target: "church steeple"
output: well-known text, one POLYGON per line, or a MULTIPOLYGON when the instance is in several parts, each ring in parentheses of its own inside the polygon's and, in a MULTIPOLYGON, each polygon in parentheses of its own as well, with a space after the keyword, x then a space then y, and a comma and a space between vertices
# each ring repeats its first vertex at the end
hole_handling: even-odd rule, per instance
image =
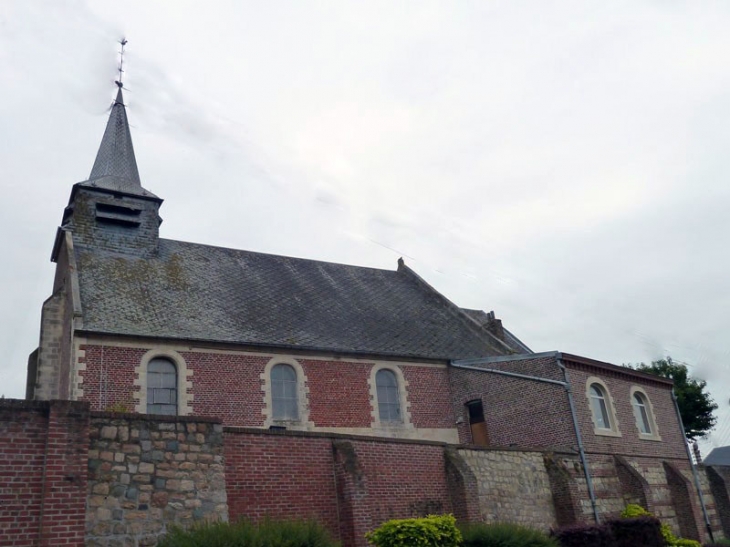
POLYGON ((103 177, 113 177, 118 179, 119 190, 141 190, 141 183, 134 153, 130 131, 123 98, 122 87, 120 86, 115 100, 112 106, 111 111, 101 143, 89 178, 90 182, 103 177))
MULTIPOLYGON (((78 248, 91 247, 103 249, 116 253, 140 256, 151 256, 157 253, 160 222, 159 209, 163 200, 142 187, 136 161, 123 97, 120 66, 120 78, 117 82, 118 89, 89 178, 74 185, 58 231, 51 259, 56 262, 68 235, 68 241, 78 248)), ((122 48, 127 43, 123 39, 122 48)))
POLYGON ((88 180, 81 183, 82 186, 98 188, 133 195, 152 197, 157 197, 142 187, 133 147, 129 124, 123 97, 121 81, 116 83, 119 87, 113 104, 97 155, 88 180))

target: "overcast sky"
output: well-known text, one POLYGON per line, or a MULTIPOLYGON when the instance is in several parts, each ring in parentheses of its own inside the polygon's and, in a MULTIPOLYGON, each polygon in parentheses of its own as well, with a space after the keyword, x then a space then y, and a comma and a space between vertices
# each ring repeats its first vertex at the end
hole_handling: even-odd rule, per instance
POLYGON ((351 2, 131 1, 111 2, 3 0, 0 4, 0 224, 3 235, 3 266, 0 270, 0 393, 23 398, 27 356, 37 345, 41 302, 50 295, 54 267, 48 257, 72 184, 88 178, 113 99, 119 37, 129 39, 125 61, 128 111, 143 186, 164 198, 161 234, 168 238, 394 270, 399 256, 456 304, 492 311, 534 351, 560 350, 614 363, 647 362, 668 355, 692 365, 692 373, 706 380, 719 407, 719 426, 702 448, 730 443, 730 293, 729 289, 730 176, 730 4, 726 2, 635 1, 351 2))

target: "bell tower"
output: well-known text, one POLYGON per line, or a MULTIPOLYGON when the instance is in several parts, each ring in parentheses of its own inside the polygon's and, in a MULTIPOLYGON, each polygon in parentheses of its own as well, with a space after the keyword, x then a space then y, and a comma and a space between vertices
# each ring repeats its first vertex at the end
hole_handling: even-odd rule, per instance
POLYGON ((88 180, 74 184, 68 205, 65 209, 52 254, 52 260, 56 263, 64 232, 71 232, 75 246, 92 246, 114 252, 150 257, 156 255, 161 219, 158 213, 162 200, 141 186, 123 95, 121 82, 117 82, 119 88, 88 180))
MULTIPOLYGON (((117 255, 124 259, 142 260, 156 256, 158 252, 160 218, 159 209, 163 200, 142 187, 135 157, 123 95, 122 70, 120 63, 118 88, 94 163, 88 179, 74 184, 55 239, 51 259, 56 265, 52 295, 43 303, 39 347, 29 356, 26 399, 79 399, 83 394, 74 387, 75 362, 74 331, 83 328, 83 314, 77 274, 77 260, 87 252, 117 255)), ((122 54, 126 41, 122 40, 122 54)))

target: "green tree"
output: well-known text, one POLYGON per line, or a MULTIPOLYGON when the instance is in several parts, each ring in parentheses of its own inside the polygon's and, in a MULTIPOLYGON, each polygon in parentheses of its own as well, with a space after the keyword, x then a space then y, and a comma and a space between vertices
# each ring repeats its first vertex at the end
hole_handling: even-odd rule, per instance
POLYGON ((654 361, 649 365, 642 363, 632 367, 636 370, 674 380, 674 388, 687 439, 693 441, 706 435, 714 426, 717 419, 713 412, 719 407, 705 390, 706 386, 706 381, 694 379, 690 376, 686 365, 674 361, 669 357, 654 361))

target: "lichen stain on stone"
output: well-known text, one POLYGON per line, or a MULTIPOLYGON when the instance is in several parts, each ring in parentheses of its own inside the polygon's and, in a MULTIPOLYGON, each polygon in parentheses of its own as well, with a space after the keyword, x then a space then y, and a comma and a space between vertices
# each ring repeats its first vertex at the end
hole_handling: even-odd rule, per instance
POLYGON ((176 290, 184 291, 189 289, 190 287, 183 264, 183 261, 181 257, 178 253, 174 253, 170 257, 164 264, 165 272, 165 278, 167 287, 176 290))

